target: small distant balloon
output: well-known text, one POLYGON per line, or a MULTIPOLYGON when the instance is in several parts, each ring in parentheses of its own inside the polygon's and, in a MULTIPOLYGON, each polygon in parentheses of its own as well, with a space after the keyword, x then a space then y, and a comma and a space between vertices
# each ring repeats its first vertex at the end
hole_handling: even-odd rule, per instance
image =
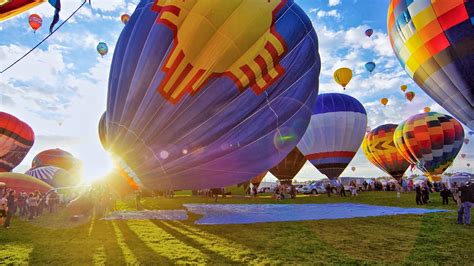
POLYGON ((29 23, 30 27, 34 30, 35 33, 42 25, 42 21, 43 22, 41 17, 37 14, 33 14, 29 16, 28 21, 29 19, 29 23))
POLYGON ((407 99, 411 102, 414 98, 415 97, 415 93, 411 91, 405 93, 406 99, 407 99))
POLYGON ((97 46, 97 50, 98 52, 102 57, 108 53, 108 47, 106 43, 104 42, 99 42, 99 44, 97 46))
POLYGON ((131 16, 127 14, 123 14, 122 16, 121 14, 121 20, 123 24, 127 24, 128 20, 129 22, 130 17, 131 16))
POLYGON ((386 98, 383 98, 380 100, 381 104, 383 104, 385 107, 388 103, 390 101, 386 98))
POLYGON ((470 140, 467 138, 465 138, 464 141, 465 144, 469 144, 470 140))
POLYGON ((463 158, 463 160, 466 156, 466 154, 461 154, 461 158, 463 158))
POLYGON ((365 31, 365 35, 370 38, 371 37, 373 33, 373 29, 368 29, 365 31))
POLYGON ((407 89, 408 88, 407 85, 401 85, 400 87, 401 91, 405 92, 407 89))
POLYGON ((367 70, 368 71, 371 73, 372 73, 376 66, 377 65, 373 62, 367 62, 365 65, 365 67, 367 70))
POLYGON ((467 167, 470 167, 471 166, 470 163, 467 163, 467 167))
POLYGON ((333 76, 335 81, 340 85, 342 86, 345 91, 345 88, 352 78, 352 70, 344 67, 345 68, 340 68, 335 71, 333 76))
POLYGON ((430 107, 424 107, 424 109, 423 109, 425 113, 427 113, 431 111, 430 107))
POLYGON ((354 172, 356 169, 356 167, 351 167, 351 170, 354 172))

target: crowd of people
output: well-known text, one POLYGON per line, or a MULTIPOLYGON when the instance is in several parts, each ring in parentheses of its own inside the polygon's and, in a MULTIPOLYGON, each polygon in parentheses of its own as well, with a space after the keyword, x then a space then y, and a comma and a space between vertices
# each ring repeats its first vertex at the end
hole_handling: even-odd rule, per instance
POLYGON ((55 212, 60 201, 59 194, 55 191, 44 194, 38 191, 28 193, 24 192, 16 192, 15 190, 6 188, 0 190, 0 226, 4 226, 5 228, 9 228, 13 217, 17 215, 21 218, 31 220, 41 215, 46 207, 50 213, 55 212))

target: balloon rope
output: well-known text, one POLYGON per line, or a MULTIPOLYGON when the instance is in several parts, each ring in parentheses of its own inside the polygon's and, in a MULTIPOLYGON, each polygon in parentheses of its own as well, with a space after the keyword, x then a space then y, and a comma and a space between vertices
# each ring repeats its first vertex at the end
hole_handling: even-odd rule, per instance
POLYGON ((43 43, 52 35, 59 29, 71 18, 85 5, 87 1, 85 0, 69 17, 68 17, 55 29, 43 39, 36 45, 32 48, 25 54, 21 57, 15 61, 6 68, 1 71, 0 74, 2 74, 8 70, 19 62, 27 56, 43 43))

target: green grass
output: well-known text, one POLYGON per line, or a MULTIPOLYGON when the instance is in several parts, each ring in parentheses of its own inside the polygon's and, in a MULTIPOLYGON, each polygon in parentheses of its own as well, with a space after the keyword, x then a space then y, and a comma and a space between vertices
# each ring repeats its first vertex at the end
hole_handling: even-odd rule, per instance
MULTIPOLYGON (((455 225, 456 212, 347 219, 294 222, 262 223, 243 225, 195 225, 194 221, 199 216, 191 215, 189 221, 105 221, 94 219, 81 222, 69 222, 65 213, 44 216, 37 220, 29 222, 16 219, 10 229, 0 229, 0 262, 7 264, 102 264, 115 265, 138 264, 305 264, 326 263, 349 264, 410 264, 414 263, 471 265, 474 260, 474 228, 455 225)), ((347 202, 406 207, 417 207, 414 203, 414 194, 405 193, 398 199, 395 193, 385 192, 368 192, 354 198, 350 197, 345 198, 321 196, 290 199, 279 201, 269 198, 254 199, 237 197, 219 198, 218 203, 248 203, 253 204, 268 203, 287 204, 347 202)), ((183 203, 213 203, 213 199, 182 195, 171 199, 145 198, 142 203, 146 209, 182 209, 183 203)), ((443 207, 439 195, 432 194, 432 202, 427 208, 444 208, 455 210, 455 205, 443 207)), ((117 203, 117 209, 133 209, 134 202, 130 199, 117 203)))

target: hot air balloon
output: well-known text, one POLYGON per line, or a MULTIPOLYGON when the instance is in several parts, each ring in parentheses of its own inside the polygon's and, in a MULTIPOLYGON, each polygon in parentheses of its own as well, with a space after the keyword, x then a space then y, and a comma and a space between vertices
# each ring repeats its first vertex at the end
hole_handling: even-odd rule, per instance
POLYGON ((469 131, 469 135, 472 136, 474 135, 474 131, 469 131))
POLYGON ((351 170, 354 172, 356 169, 356 167, 351 167, 351 170))
POLYGON ((471 166, 470 163, 465 164, 468 166, 466 167, 470 167, 471 166))
POLYGON ((368 29, 365 31, 365 35, 370 38, 371 37, 373 33, 373 29, 368 29))
POLYGON ((400 88, 402 91, 403 92, 405 92, 407 89, 408 88, 407 85, 401 85, 400 88))
POLYGON ((470 141, 467 137, 466 139, 465 137, 464 142, 466 145, 469 144, 470 141))
POLYGON ((258 187, 266 175, 268 173, 266 172, 263 173, 257 176, 250 180, 250 183, 254 186, 258 188, 258 187))
POLYGON ((120 167, 127 167, 130 176, 137 184, 147 188, 160 190, 173 189, 198 189, 228 186, 246 181, 276 165, 294 148, 304 133, 311 117, 311 108, 317 96, 320 62, 317 46, 317 37, 310 20, 302 9, 292 1, 174 1, 170 4, 166 1, 142 0, 138 5, 131 19, 123 30, 116 46, 110 72, 107 107, 104 122, 106 147, 120 167), (207 14, 220 14, 213 17, 207 14))
POLYGON ((466 154, 461 154, 461 158, 463 158, 463 160, 466 156, 466 154))
POLYGON ((49 190, 54 189, 49 184, 33 177, 28 175, 8 172, 9 173, 0 173, 0 182, 5 183, 7 188, 13 189, 17 192, 24 192, 29 193, 37 191, 44 193, 48 192, 49 190))
POLYGON ((365 65, 366 70, 370 72, 371 73, 372 73, 376 66, 377 65, 373 62, 367 62, 365 65))
POLYGON ((104 42, 99 42, 97 46, 97 51, 101 56, 101 57, 105 56, 108 52, 108 47, 106 43, 104 42))
POLYGON ((32 168, 25 172, 26 175, 29 175, 43 181, 56 188, 61 187, 67 187, 74 186, 80 183, 80 178, 65 170, 54 166, 41 166, 43 167, 32 168))
POLYGON ((37 14, 33 14, 29 16, 28 21, 29 19, 29 23, 30 27, 34 30, 35 33, 42 25, 42 21, 43 22, 41 17, 37 14))
POLYGON ((406 1, 391 0, 388 12, 388 30, 392 47, 402 66, 418 85, 433 99, 455 117, 472 129, 474 129, 474 98, 473 94, 474 82, 474 51, 471 41, 474 31, 474 26, 471 22, 473 16, 471 8, 471 1, 426 1, 422 0, 406 1))
POLYGON ((40 4, 45 2, 49 2, 55 9, 54 17, 50 26, 50 31, 52 31, 54 26, 59 20, 59 14, 61 7, 60 0, 0 0, 0 22, 4 21, 20 14, 31 9, 31 8, 35 7, 40 4))
POLYGON ((440 175, 450 166, 462 147, 464 135, 464 131, 460 123, 450 116, 434 112, 429 113, 423 113, 415 115, 409 118, 398 127, 395 134, 394 141, 399 151, 406 160, 416 163, 416 166, 428 176, 431 180, 440 181, 440 175))
POLYGON ((304 165, 306 161, 305 156, 299 151, 296 146, 284 159, 275 166, 269 170, 280 182, 282 184, 291 184, 293 179, 298 173, 304 165))
POLYGON ((29 125, 8 113, 0 112, 0 172, 8 172, 20 164, 34 143, 35 136, 33 131, 29 125))
POLYGON ((365 152, 370 154, 369 160, 376 161, 375 165, 388 174, 397 180, 400 181, 410 164, 398 151, 394 143, 394 132, 398 125, 392 124, 384 124, 374 129, 366 136, 366 140, 363 145, 367 145, 364 149, 365 152))
POLYGON ((340 85, 342 86, 345 91, 345 88, 352 78, 352 70, 348 68, 340 68, 335 71, 333 76, 335 81, 340 85))
POLYGON ((122 16, 121 14, 121 20, 123 24, 127 24, 128 20, 129 22, 130 17, 131 16, 127 14, 123 14, 122 16))
POLYGON ((77 159, 70 153, 66 151, 57 148, 55 149, 51 149, 43 151, 37 154, 33 159, 32 164, 32 168, 35 168, 43 166, 53 166, 67 170, 71 170, 75 168, 79 167, 80 163, 78 159, 77 159))
POLYGON ((424 107, 423 111, 426 113, 427 113, 431 112, 431 108, 429 107, 424 107))
POLYGON ((389 101, 388 98, 383 98, 381 99, 380 100, 381 104, 385 106, 387 105, 389 101))
POLYGON ((405 93, 406 99, 410 101, 410 102, 414 99, 415 95, 415 93, 411 91, 405 93))
POLYGON ((313 108, 313 113, 310 123, 306 132, 298 145, 299 149, 314 166, 322 173, 332 180, 338 178, 350 162, 359 148, 364 137, 367 126, 367 117, 365 109, 359 101, 352 97, 344 94, 332 93, 320 94, 313 108))

